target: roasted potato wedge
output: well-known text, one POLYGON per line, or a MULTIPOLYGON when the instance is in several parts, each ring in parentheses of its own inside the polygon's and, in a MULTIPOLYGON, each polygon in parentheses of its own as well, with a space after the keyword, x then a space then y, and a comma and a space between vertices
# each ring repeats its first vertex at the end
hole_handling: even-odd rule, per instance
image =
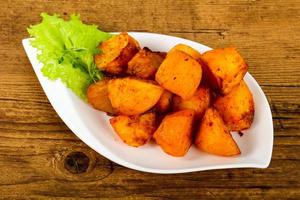
POLYGON ((190 110, 183 110, 168 115, 164 118, 158 128, 155 132, 153 136, 157 144, 159 144, 163 151, 173 156, 184 156, 187 152, 191 145, 192 139, 192 128, 194 113, 194 111, 190 110))
POLYGON ((196 91, 200 83, 202 75, 202 71, 201 66, 196 60, 187 54, 181 51, 175 50, 167 54, 167 56, 160 66, 155 76, 156 81, 163 87, 171 92, 176 94, 184 99, 187 99, 192 97, 196 91))
POLYGON ((205 52, 201 57, 201 63, 203 63, 203 72, 208 79, 210 84, 214 89, 220 93, 224 94, 228 94, 234 87, 238 85, 243 78, 248 69, 247 64, 235 48, 224 48, 222 49, 217 49, 205 52))
POLYGON ((131 116, 120 115, 112 118, 111 117, 110 122, 114 130, 125 143, 131 146, 137 147, 145 144, 152 136, 156 128, 156 118, 154 113, 145 113, 145 114, 138 116, 139 115, 131 116))
POLYGON ((95 63, 99 69, 109 73, 118 75, 123 73, 126 72, 127 68, 127 64, 132 58, 139 50, 140 48, 138 43, 136 40, 126 33, 120 33, 101 43, 98 48, 100 49, 101 53, 96 55, 95 56, 95 63))
POLYGON ((195 93, 191 98, 185 100, 178 96, 174 96, 173 99, 173 110, 177 111, 179 110, 190 109, 195 111, 195 117, 196 119, 200 119, 203 115, 206 109, 210 106, 211 98, 210 89, 206 87, 200 86, 195 93))
POLYGON ((129 61, 128 66, 127 73, 134 76, 145 79, 153 79, 158 68, 166 56, 165 53, 157 52, 153 52, 149 49, 145 47, 141 50, 129 61))
POLYGON ((254 102, 253 97, 249 89, 244 81, 241 81, 239 85, 234 88, 231 92, 224 96, 218 96, 215 102, 214 106, 219 112, 230 131, 239 131, 250 128, 253 121, 254 115, 254 102))
POLYGON ((120 78, 111 80, 108 83, 108 96, 111 102, 113 108, 120 113, 126 115, 136 115, 141 114, 150 109, 157 103, 161 96, 163 92, 163 88, 149 81, 141 80, 128 77, 124 78, 120 78))
POLYGON ((208 108, 203 117, 198 133, 196 134, 195 143, 198 149, 205 151, 205 152, 221 156, 232 156, 240 154, 240 150, 223 121, 222 118, 216 109, 212 108, 208 108))
POLYGON ((201 59, 201 55, 198 51, 187 45, 183 44, 178 44, 172 48, 169 52, 171 52, 175 50, 178 50, 183 52, 189 55, 195 59, 197 60, 201 59))
POLYGON ((172 93, 166 90, 165 89, 161 96, 155 107, 157 112, 162 113, 164 113, 170 110, 171 107, 172 97, 173 96, 172 93))
POLYGON ((90 85, 87 90, 87 99, 90 104, 96 109, 103 111, 110 114, 115 114, 115 110, 114 110, 108 97, 108 90, 107 86, 108 80, 106 79, 104 80, 102 80, 90 85))

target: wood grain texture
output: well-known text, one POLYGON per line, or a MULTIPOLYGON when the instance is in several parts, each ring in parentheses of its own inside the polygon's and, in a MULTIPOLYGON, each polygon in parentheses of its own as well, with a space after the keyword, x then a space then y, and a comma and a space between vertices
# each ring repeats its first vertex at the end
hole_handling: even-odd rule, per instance
POLYGON ((0 199, 22 199, 26 198, 49 199, 55 198, 68 199, 72 198, 137 199, 300 199, 300 0, 233 0, 225 1, 221 0, 145 1, 128 1, 92 0, 88 1, 78 0, 69 1, 51 0, 47 1, 35 0, 0 1, 0 55, 1 59, 0 76, 0 199), (39 13, 46 12, 67 15, 79 12, 85 22, 97 24, 105 31, 143 31, 163 33, 186 38, 206 44, 211 47, 236 46, 246 59, 250 67, 250 72, 260 84, 268 97, 273 115, 275 134, 273 157, 270 167, 266 169, 240 169, 218 170, 175 175, 158 175, 139 172, 122 167, 97 154, 75 137, 60 119, 50 105, 39 84, 21 45, 21 39, 28 37, 26 30, 29 24, 34 24, 40 21, 39 13), (80 160, 69 161, 70 166, 76 169, 72 173, 65 168, 66 156, 79 151, 89 159, 87 169, 81 170, 80 160))

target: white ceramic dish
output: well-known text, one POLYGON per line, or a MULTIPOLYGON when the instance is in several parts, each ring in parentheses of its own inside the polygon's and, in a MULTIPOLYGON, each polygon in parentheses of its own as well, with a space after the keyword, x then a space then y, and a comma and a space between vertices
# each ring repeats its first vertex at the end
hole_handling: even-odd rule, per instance
MULTIPOLYGON (((164 153, 159 146, 152 143, 146 145, 138 148, 130 147, 123 143, 113 131, 108 121, 109 117, 104 113, 94 109, 76 96, 59 81, 51 81, 44 77, 40 70, 43 65, 37 61, 37 50, 30 46, 29 39, 24 39, 22 42, 28 57, 43 89, 54 109, 69 128, 84 142, 93 149, 99 153, 112 161, 129 168, 141 171, 155 173, 181 173, 214 169, 237 168, 267 168, 271 159, 273 143, 273 125, 271 111, 267 99, 259 85, 251 75, 247 73, 244 79, 252 92, 255 103, 255 114, 254 121, 250 129, 244 132, 244 134, 241 138, 237 133, 233 133, 234 138, 238 144, 242 152, 240 156, 230 158, 215 156, 199 151, 193 146, 185 156, 180 158, 172 157, 164 153)), ((130 32, 130 34, 140 42, 141 46, 146 46, 153 50, 160 51, 167 51, 176 44, 181 43, 187 44, 203 53, 211 48, 201 44, 188 40, 176 37, 158 34, 130 32)))

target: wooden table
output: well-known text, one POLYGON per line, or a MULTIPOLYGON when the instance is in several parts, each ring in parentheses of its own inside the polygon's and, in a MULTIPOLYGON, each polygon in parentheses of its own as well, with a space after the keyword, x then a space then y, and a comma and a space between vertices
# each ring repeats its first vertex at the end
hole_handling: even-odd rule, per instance
POLYGON ((204 0, 164 1, 160 0, 142 1, 83 1, 79 0, 65 1, 53 0, 49 1, 35 0, 2 1, 0 4, 0 56, 1 60, 0 73, 0 198, 16 199, 23 198, 101 198, 132 199, 272 199, 300 199, 300 55, 300 2, 296 0, 279 1, 269 0, 204 0), (85 22, 97 24, 105 31, 142 31, 162 33, 186 38, 206 44, 214 48, 233 45, 238 48, 249 64, 251 73, 261 85, 267 96, 272 109, 275 131, 274 149, 271 165, 266 169, 239 169, 217 170, 174 175, 159 175, 139 172, 122 167, 104 158, 92 150, 77 138, 65 125, 50 105, 36 77, 21 45, 21 39, 28 37, 26 30, 28 25, 40 22, 40 12, 58 13, 68 15, 75 12, 80 14, 85 22))

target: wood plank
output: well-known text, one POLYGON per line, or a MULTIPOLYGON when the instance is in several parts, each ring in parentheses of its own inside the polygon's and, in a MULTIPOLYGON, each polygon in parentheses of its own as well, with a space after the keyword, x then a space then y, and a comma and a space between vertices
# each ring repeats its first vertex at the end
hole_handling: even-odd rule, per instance
MULTIPOLYGON (((229 198, 235 198, 236 195, 247 195, 246 191, 253 195, 257 191, 257 198, 265 195, 269 198, 274 198, 273 194, 277 191, 286 191, 290 197, 295 197, 299 196, 299 184, 298 180, 299 172, 299 163, 294 160, 273 160, 271 166, 262 173, 262 169, 245 169, 242 171, 238 169, 224 170, 216 170, 204 172, 175 175, 164 175, 163 180, 160 175, 149 174, 126 169, 117 165, 111 165, 107 160, 103 160, 102 156, 96 155, 87 148, 81 147, 80 142, 71 149, 79 150, 89 155, 94 165, 89 172, 82 174, 71 174, 62 167, 63 160, 69 149, 63 147, 64 143, 50 143, 54 151, 49 154, 45 153, 22 155, 10 155, 9 159, 5 160, 10 166, 11 170, 15 170, 13 181, 8 173, 4 173, 6 176, 1 175, 0 193, 4 195, 10 195, 9 191, 14 188, 16 192, 12 195, 22 195, 31 194, 40 197, 51 197, 55 196, 64 197, 93 197, 120 198, 125 196, 138 197, 152 197, 155 190, 155 197, 162 197, 167 196, 171 198, 175 197, 188 198, 205 195, 205 191, 210 191, 217 194, 214 196, 221 196, 225 195, 229 198), (274 175, 281 181, 274 182, 274 175), (210 177, 219 177, 217 181, 210 177), (236 193, 236 187, 242 188, 236 193), (25 166, 20 169, 20 165, 25 166), (43 169, 47 166, 47 170, 43 169), (142 183, 139 179, 143 179, 142 183), (225 194, 221 190, 226 191, 225 194)), ((2 172, 8 172, 6 165, 0 165, 2 172)), ((0 154, 0 161, 2 161, 3 154, 0 154)))
MULTIPOLYGON (((17 78, 21 81, 10 83, 9 80, 13 80, 13 75, 3 77, 0 75, 4 83, 0 85, 0 90, 2 95, 0 98, 0 104, 2 105, 0 108, 0 130, 5 129, 19 131, 25 131, 29 132, 34 131, 38 131, 40 127, 45 127, 49 126, 49 131, 58 124, 63 124, 49 103, 44 94, 35 77, 23 76, 17 78), (21 125, 22 130, 17 130, 20 128, 16 124, 21 125)), ((273 116, 275 132, 275 136, 300 136, 299 128, 300 118, 300 89, 297 87, 290 87, 264 86, 263 88, 269 100, 273 116)))
MULTIPOLYGON (((212 47, 221 47, 230 45, 237 46, 248 62, 250 66, 250 71, 261 84, 272 85, 295 85, 299 86, 300 78, 299 48, 300 36, 298 33, 300 30, 300 5, 292 1, 290 3, 280 2, 274 6, 271 1, 238 1, 244 3, 231 2, 223 3, 216 1, 208 1, 198 4, 197 1, 186 1, 175 3, 167 9, 160 9, 154 15, 153 10, 157 9, 157 1, 147 2, 143 4, 134 4, 128 9, 124 9, 124 4, 117 2, 109 2, 95 3, 95 7, 89 5, 94 4, 83 1, 67 2, 58 8, 56 6, 59 2, 53 1, 49 4, 42 3, 35 7, 30 6, 29 1, 24 1, 18 5, 15 13, 8 15, 5 12, 1 23, 6 29, 2 37, 5 42, 1 45, 7 49, 10 47, 8 55, 15 51, 16 46, 21 48, 20 43, 21 39, 27 37, 26 28, 29 24, 40 22, 39 13, 45 10, 45 6, 49 6, 49 12, 53 12, 54 6, 57 13, 72 13, 72 8, 80 5, 80 12, 84 20, 93 23, 97 24, 105 30, 110 31, 128 31, 133 30, 165 33, 186 38, 204 43, 212 47), (16 25, 10 23, 10 20, 23 17, 21 23, 16 25), (30 9, 32 14, 30 16, 24 15, 21 8, 26 8, 30 9), (97 11, 108 9, 111 5, 115 12, 102 12, 96 15, 97 11), (137 15, 144 17, 141 23, 137 17, 131 16, 137 15), (123 23, 126 18, 131 18, 130 23, 123 23), (281 28, 274 31, 274 23, 281 28), (16 34, 14 31, 16 28, 22 32, 16 34), (112 23, 109 23, 112 19, 118 19, 112 23), (290 23, 285 23, 287 18, 290 23), (174 20, 168 20, 169 16, 174 20), (215 11, 207 14, 211 10, 215 11), (274 63, 269 61, 274 59, 274 63)), ((9 60, 9 64, 15 64, 14 60, 9 60)))

